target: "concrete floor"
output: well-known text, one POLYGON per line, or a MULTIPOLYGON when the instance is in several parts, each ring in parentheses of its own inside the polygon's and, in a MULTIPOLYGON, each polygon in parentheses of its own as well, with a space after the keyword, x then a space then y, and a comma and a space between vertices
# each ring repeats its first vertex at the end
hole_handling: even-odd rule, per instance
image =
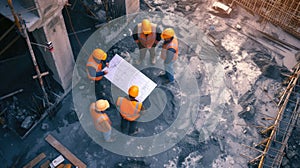
MULTIPOLYGON (((255 124, 267 125, 256 112, 266 112, 270 115, 276 115, 276 107, 261 88, 266 88, 270 97, 275 97, 281 89, 281 82, 283 78, 279 73, 288 71, 290 67, 289 59, 282 56, 241 33, 227 26, 226 22, 234 25, 238 23, 244 23, 246 17, 247 24, 242 29, 252 30, 247 25, 254 22, 256 18, 248 14, 240 8, 235 8, 231 17, 216 16, 208 11, 210 2, 189 0, 180 2, 171 0, 165 1, 147 1, 156 9, 169 14, 156 19, 164 28, 178 19, 176 27, 178 37, 182 39, 181 44, 182 57, 181 61, 177 61, 177 74, 181 74, 184 70, 179 67, 188 65, 198 84, 200 96, 199 108, 193 125, 187 132, 186 136, 170 149, 156 155, 144 157, 131 157, 119 155, 104 149, 89 137, 90 131, 78 117, 93 98, 89 97, 87 92, 83 92, 80 86, 88 87, 88 82, 84 78, 80 79, 78 85, 74 86, 74 90, 82 91, 68 94, 61 104, 59 110, 54 118, 47 118, 39 124, 33 132, 25 139, 21 140, 9 130, 1 128, 0 145, 0 158, 3 167, 20 167, 24 165, 43 151, 51 161, 60 154, 43 139, 50 133, 56 138, 89 167, 217 167, 248 167, 247 160, 239 155, 242 153, 256 158, 256 153, 243 147, 242 144, 251 145, 258 143, 261 139, 257 129, 248 125, 255 124), (82 100, 82 110, 78 109, 78 104, 74 105, 73 101, 80 94, 86 98, 82 100), (217 47, 212 46, 207 37, 207 33, 211 34, 217 47), (249 106, 253 111, 243 116, 238 115, 245 110, 249 106), (267 71, 269 66, 273 71, 267 71), (48 127, 43 130, 41 126, 48 127), (193 45, 195 42, 201 45, 193 45)), ((154 133, 158 133, 170 126, 177 114, 176 111, 184 95, 177 92, 178 86, 164 88, 163 84, 158 86, 164 90, 168 100, 164 113, 151 123, 139 123, 142 130, 138 136, 148 136, 154 133)), ((110 48, 109 58, 116 53, 120 53, 125 50, 132 56, 128 61, 133 63, 139 52, 130 44, 134 44, 129 37, 125 36, 110 48)), ((299 137, 293 135, 291 151, 296 154, 288 156, 285 167, 299 167, 299 137)), ((114 106, 108 112, 113 122, 114 129, 119 130, 119 117, 114 106)), ((75 55, 80 54, 76 57, 79 64, 78 69, 82 68, 80 62, 84 62, 74 38, 70 38, 75 55)), ((156 77, 157 69, 149 68, 142 71, 159 84, 162 79, 156 77)), ((73 19, 74 25, 80 29, 93 26, 95 22, 87 19, 85 24, 73 19)), ((278 35, 283 36, 294 45, 299 46, 299 41, 294 42, 292 37, 279 30, 273 29, 278 35)), ((94 31, 77 34, 82 43, 93 41, 87 37, 94 31)), ((125 34, 129 35, 129 29, 135 25, 129 25, 125 30, 125 34)), ((105 35, 110 34, 100 29, 96 31, 105 35)), ((147 10, 146 4, 142 3, 142 9, 147 10)), ((79 74, 83 77, 84 73, 79 70, 79 74)), ((74 13, 72 18, 75 18, 79 15, 74 13)), ((135 19, 141 19, 143 14, 135 19)), ((179 88, 183 86, 179 84, 179 88)))

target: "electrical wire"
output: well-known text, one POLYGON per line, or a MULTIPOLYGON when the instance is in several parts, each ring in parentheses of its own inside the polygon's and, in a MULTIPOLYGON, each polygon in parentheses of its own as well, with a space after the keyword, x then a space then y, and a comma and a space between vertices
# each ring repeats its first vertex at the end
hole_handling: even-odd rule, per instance
MULTIPOLYGON (((66 10, 66 11, 68 18, 71 28, 72 31, 75 36, 77 42, 81 48, 83 48, 83 50, 85 53, 85 54, 89 55, 85 48, 84 49, 83 46, 78 37, 75 31, 72 20, 71 21, 71 17, 67 7, 64 2, 64 7, 66 10)), ((31 6, 33 7, 24 8, 24 11, 22 10, 16 13, 21 14, 22 14, 30 12, 34 10, 40 9, 40 7, 31 6)), ((12 16, 12 14, 3 14, 6 16, 12 16)), ((57 6, 58 7, 62 5, 63 4, 58 3, 60 4, 56 4, 57 6)))
POLYGON ((65 7, 68 18, 72 31, 72 32, 74 35, 78 44, 79 44, 80 48, 82 48, 85 54, 88 56, 90 55, 83 46, 78 37, 75 31, 72 20, 71 21, 71 17, 67 7, 65 5, 64 9, 65 7))
MULTIPOLYGON (((23 8, 19 10, 19 11, 15 9, 16 13, 19 15, 23 14, 28 13, 35 10, 41 9, 40 7, 32 6, 31 7, 25 8, 21 7, 23 8)), ((62 6, 63 4, 63 6, 67 3, 59 3, 54 5, 57 7, 62 6)), ((14 16, 10 13, 4 13, 1 15, 8 16, 14 16)))

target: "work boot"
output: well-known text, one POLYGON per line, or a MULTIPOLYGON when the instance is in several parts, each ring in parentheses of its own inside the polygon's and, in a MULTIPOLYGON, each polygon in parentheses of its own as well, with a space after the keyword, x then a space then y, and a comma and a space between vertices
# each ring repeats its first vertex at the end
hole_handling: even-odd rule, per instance
POLYGON ((165 72, 166 71, 163 71, 159 72, 158 76, 162 78, 166 78, 167 76, 165 72))
POLYGON ((114 140, 116 139, 111 137, 109 140, 105 140, 105 142, 110 142, 108 143, 113 142, 116 141, 114 140))
POLYGON ((165 85, 170 84, 171 85, 175 84, 175 80, 171 81, 168 79, 166 81, 161 84, 165 85))
POLYGON ((138 127, 133 133, 129 134, 130 136, 138 134, 140 131, 140 129, 138 127))

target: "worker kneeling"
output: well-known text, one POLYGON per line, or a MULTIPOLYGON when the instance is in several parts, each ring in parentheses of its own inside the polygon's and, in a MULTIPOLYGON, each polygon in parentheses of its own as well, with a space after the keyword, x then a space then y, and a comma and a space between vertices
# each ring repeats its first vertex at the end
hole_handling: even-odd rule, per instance
POLYGON ((110 106, 108 101, 106 100, 101 99, 91 104, 90 107, 90 113, 93 119, 94 125, 97 130, 103 133, 104 138, 106 142, 111 142, 115 141, 111 138, 111 130, 112 130, 111 126, 111 122, 108 116, 105 112, 105 110, 109 108, 110 106))
POLYGON ((129 97, 128 98, 122 97, 118 97, 116 105, 120 108, 119 109, 121 117, 121 131, 124 133, 126 133, 129 124, 128 136, 129 135, 134 135, 138 133, 139 131, 139 129, 137 127, 137 122, 136 120, 140 117, 140 113, 142 109, 142 103, 135 99, 138 96, 139 92, 139 87, 134 85, 129 88, 128 93, 129 97))

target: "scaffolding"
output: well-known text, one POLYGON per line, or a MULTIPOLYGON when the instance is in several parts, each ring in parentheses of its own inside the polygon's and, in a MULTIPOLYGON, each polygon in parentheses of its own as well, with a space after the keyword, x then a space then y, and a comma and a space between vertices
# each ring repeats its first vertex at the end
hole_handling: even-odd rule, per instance
POLYGON ((268 21, 283 28, 286 31, 300 38, 300 0, 233 0, 231 4, 237 4, 242 7, 256 14, 260 15, 263 19, 263 21, 268 21))

